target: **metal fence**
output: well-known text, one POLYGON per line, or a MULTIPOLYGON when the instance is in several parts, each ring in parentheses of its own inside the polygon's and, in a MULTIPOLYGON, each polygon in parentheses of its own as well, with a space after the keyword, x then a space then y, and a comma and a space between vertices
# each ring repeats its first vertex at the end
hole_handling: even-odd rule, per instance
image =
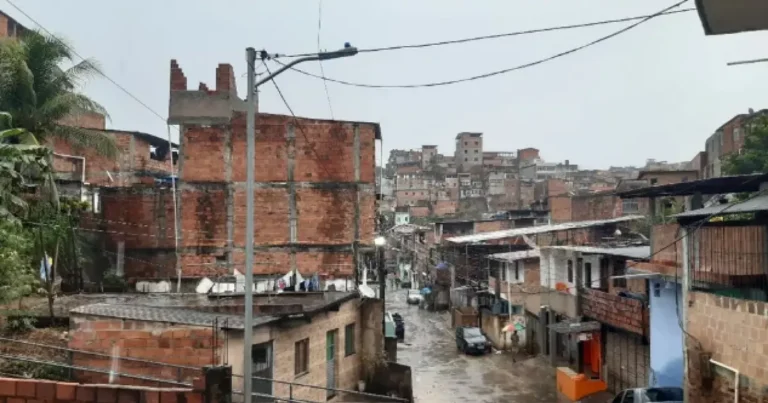
MULTIPOLYGON (((268 389, 272 389, 272 393, 253 392, 252 396, 256 397, 255 401, 260 402, 294 402, 311 403, 324 402, 331 396, 338 398, 353 396, 357 402, 410 402, 407 398, 389 396, 357 391, 313 385, 302 383, 278 380, 273 378, 257 377, 252 377, 254 386, 259 385, 268 389), (323 400, 306 400, 296 397, 306 394, 306 389, 326 392, 323 400), (275 393, 276 389, 283 393, 275 393)), ((235 395, 243 396, 243 391, 234 391, 235 395)), ((236 378, 243 378, 239 375, 232 375, 236 378)))
MULTIPOLYGON (((766 227, 761 225, 742 225, 723 223, 716 225, 707 225, 695 231, 686 239, 689 256, 689 270, 692 288, 734 298, 767 301, 768 297, 768 254, 766 248, 766 227)), ((678 262, 683 263, 682 256, 678 256, 678 262)))

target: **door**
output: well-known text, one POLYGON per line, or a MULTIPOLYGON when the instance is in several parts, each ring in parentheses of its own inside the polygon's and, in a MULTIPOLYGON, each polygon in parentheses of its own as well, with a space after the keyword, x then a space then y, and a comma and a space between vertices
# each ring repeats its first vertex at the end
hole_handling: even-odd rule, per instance
POLYGON ((273 395, 272 384, 273 372, 272 341, 252 346, 252 360, 253 364, 252 371, 252 392, 259 395, 253 395, 252 401, 259 402, 272 402, 273 398, 267 397, 273 395))
POLYGON ((335 390, 337 386, 336 383, 336 347, 337 333, 336 329, 331 331, 327 332, 326 343, 327 374, 327 398, 329 399, 335 396, 336 392, 335 390))

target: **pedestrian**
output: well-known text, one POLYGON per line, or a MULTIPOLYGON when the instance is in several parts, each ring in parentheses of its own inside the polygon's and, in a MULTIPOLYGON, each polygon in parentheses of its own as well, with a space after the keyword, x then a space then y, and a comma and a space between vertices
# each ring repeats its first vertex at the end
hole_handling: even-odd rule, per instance
POLYGON ((513 331, 510 337, 510 349, 512 353, 513 357, 513 362, 517 361, 516 360, 516 356, 518 355, 519 351, 519 336, 517 332, 517 330, 516 330, 514 331, 513 331))
POLYGON ((401 282, 399 278, 396 277, 395 280, 395 285, 396 289, 399 289, 400 287, 400 282, 401 282))

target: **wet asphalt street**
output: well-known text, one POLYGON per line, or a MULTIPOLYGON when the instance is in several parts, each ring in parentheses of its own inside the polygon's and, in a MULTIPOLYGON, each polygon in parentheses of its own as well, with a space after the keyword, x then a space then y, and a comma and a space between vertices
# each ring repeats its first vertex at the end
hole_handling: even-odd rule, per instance
POLYGON ((515 362, 506 354, 491 354, 478 357, 465 355, 457 351, 454 334, 450 326, 449 314, 445 312, 431 312, 406 304, 406 290, 394 290, 387 293, 387 307, 390 312, 402 314, 405 325, 405 342, 399 344, 397 361, 412 368, 414 396, 418 403, 439 402, 484 402, 529 403, 544 402, 551 403, 556 401, 554 369, 541 360, 533 358, 515 362))

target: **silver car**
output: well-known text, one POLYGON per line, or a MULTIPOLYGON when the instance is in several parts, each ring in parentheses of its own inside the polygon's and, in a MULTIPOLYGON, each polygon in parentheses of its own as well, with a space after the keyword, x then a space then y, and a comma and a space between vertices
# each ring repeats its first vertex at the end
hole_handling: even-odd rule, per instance
POLYGON ((612 400, 608 403, 683 403, 683 389, 678 387, 659 387, 657 388, 641 388, 627 389, 621 392, 612 400))

